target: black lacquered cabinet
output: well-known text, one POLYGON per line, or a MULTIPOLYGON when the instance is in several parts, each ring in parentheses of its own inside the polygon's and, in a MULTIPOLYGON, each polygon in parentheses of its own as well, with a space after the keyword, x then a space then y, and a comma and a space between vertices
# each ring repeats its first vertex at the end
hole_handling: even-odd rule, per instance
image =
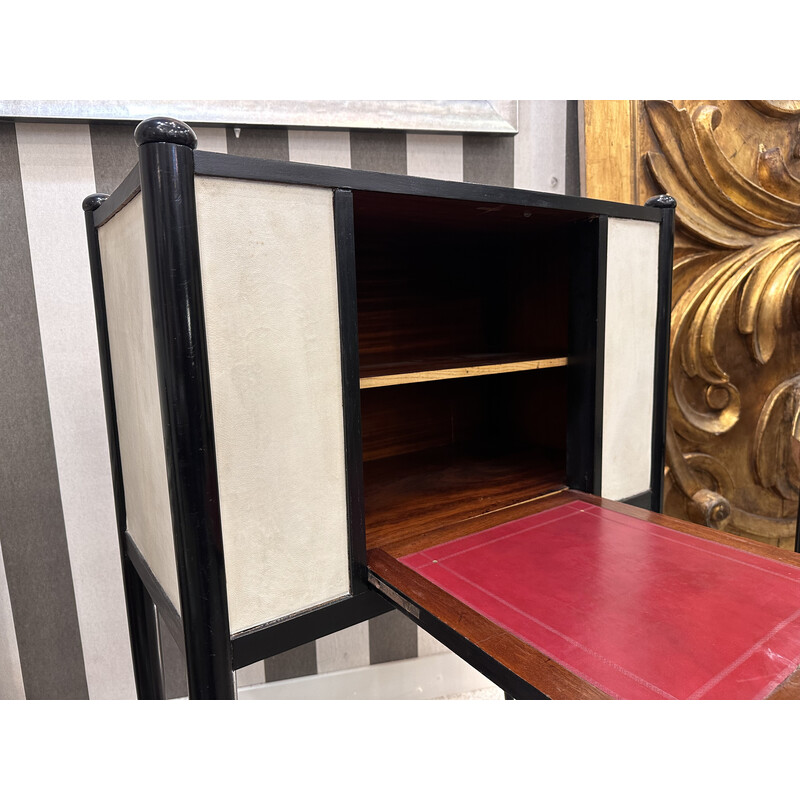
MULTIPOLYGON (((94 285, 119 533, 139 697, 161 697, 155 607, 186 654, 191 698, 234 697, 233 670, 400 606, 404 601, 368 569, 366 552, 570 488, 659 510, 662 489, 667 337, 674 203, 665 197, 642 207, 526 191, 195 152, 196 137, 184 124, 165 119, 145 121, 136 131, 140 163, 110 197, 93 195, 84 202, 94 285)), ((466 646, 462 654, 481 669, 482 663, 466 646)))

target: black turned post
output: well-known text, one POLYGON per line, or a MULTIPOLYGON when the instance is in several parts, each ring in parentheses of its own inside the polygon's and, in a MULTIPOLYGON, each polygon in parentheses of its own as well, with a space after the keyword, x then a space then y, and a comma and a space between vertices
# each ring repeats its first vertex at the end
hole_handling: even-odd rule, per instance
POLYGON ((111 472, 118 535, 122 565, 122 573, 135 681, 139 699, 164 699, 163 673, 158 632, 156 607, 127 556, 125 533, 126 529, 126 512, 118 434, 102 269, 98 236, 94 221, 94 212, 109 196, 104 194, 94 194, 87 197, 83 203, 86 227, 104 401, 111 472))
POLYGON ((198 139, 186 124, 170 118, 153 118, 138 124, 134 135, 138 148, 156 355, 172 519, 187 664, 189 697, 193 699, 231 699, 235 697, 219 502, 215 446, 202 293, 194 184, 194 152, 198 139))
POLYGON ((669 366, 669 349, 674 235, 676 200, 669 195, 663 194, 647 199, 645 206, 659 208, 661 212, 658 264, 658 286, 655 355, 655 374, 652 443, 651 510, 661 512, 663 507, 665 452, 669 366))

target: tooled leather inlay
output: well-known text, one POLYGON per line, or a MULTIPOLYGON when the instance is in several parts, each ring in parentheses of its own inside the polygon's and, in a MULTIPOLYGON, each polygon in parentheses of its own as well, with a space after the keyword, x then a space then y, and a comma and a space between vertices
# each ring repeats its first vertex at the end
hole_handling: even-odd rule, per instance
POLYGON ((755 699, 765 697, 800 664, 800 569, 590 504, 577 501, 400 558, 401 562, 510 632, 612 696, 630 699, 755 699))

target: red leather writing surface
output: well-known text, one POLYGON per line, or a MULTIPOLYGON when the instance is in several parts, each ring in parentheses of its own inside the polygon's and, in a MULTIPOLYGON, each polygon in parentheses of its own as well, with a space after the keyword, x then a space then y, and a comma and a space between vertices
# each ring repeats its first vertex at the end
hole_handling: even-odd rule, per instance
POLYGON ((800 569, 579 501, 577 501, 404 557, 399 560, 477 611, 613 697, 632 699, 752 699, 765 697, 800 664, 800 569))

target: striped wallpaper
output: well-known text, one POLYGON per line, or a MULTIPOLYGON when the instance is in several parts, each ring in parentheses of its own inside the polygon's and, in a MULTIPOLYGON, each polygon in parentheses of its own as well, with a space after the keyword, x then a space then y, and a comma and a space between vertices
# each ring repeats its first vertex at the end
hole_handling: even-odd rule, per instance
MULTIPOLYGON (((118 699, 135 697, 115 524, 82 202, 92 192, 111 192, 137 161, 132 124, 16 122, 0 120, 0 371, 0 666, 0 699, 118 699)), ((520 101, 519 133, 512 137, 391 132, 214 127, 196 127, 199 149, 360 169, 579 194, 577 101, 520 101)), ((432 654, 444 648, 396 611, 238 671, 239 686, 323 673, 432 654)), ((174 697, 186 695, 185 668, 178 648, 163 627, 162 643, 168 695, 174 697)))

